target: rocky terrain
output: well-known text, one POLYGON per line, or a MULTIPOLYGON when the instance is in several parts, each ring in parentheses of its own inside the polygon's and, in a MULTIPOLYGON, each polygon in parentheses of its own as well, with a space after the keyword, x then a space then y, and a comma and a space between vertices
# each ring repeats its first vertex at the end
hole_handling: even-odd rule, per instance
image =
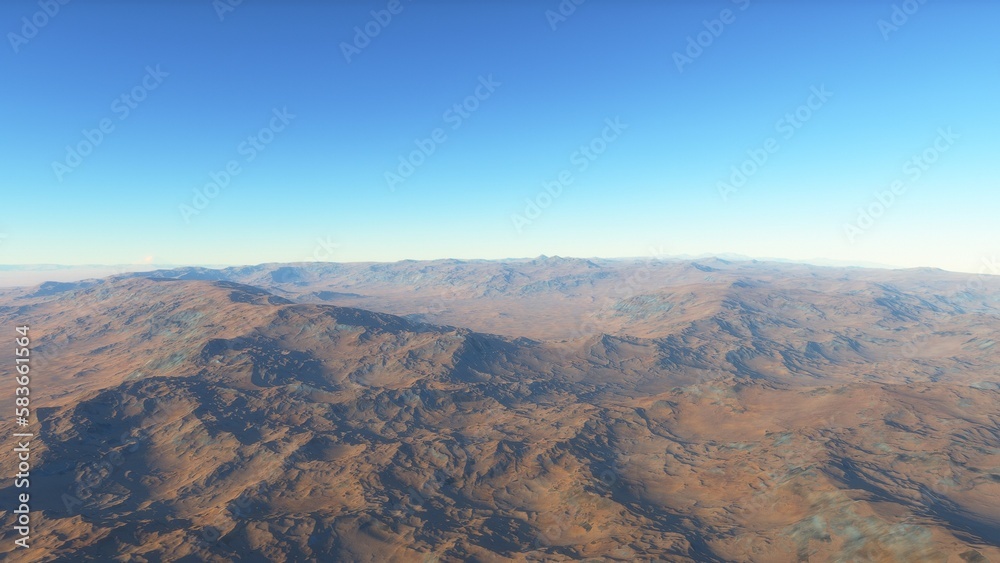
MULTIPOLYGON (((187 268, 76 282, 55 282, 0 291, 1 326, 30 324, 34 335, 32 400, 39 420, 33 454, 33 546, 30 560, 116 561, 636 561, 1000 561, 1000 278, 923 270, 866 270, 718 260, 580 260, 542 257, 537 260, 405 262, 390 264, 280 264, 218 270, 187 268)), ((0 396, 12 396, 13 380, 0 378, 0 396)), ((16 467, 8 447, 0 455, 2 467, 16 467)), ((7 541, 0 553, 20 556, 7 541)), ((15 497, 9 480, 0 496, 15 497)), ((5 530, 14 521, 5 503, 5 530)))

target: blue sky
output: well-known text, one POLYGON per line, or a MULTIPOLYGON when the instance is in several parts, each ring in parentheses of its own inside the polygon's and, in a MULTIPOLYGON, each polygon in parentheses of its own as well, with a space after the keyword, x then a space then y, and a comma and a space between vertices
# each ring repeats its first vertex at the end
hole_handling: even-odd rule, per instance
POLYGON ((237 264, 318 259, 340 261, 537 256, 633 256, 722 253, 804 260, 814 258, 979 272, 983 259, 1000 254, 1000 182, 993 170, 1000 149, 1000 42, 994 40, 1000 5, 985 1, 805 2, 752 0, 687 2, 555 1, 241 2, 50 2, 5 1, 2 6, 0 174, 4 199, 0 225, 0 264, 61 263, 237 264))

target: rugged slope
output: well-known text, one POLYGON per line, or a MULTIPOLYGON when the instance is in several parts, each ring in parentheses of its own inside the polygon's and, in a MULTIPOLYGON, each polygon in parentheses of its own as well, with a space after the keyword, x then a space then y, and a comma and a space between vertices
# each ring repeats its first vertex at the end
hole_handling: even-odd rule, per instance
MULTIPOLYGON (((2 299, 0 321, 32 323, 40 359, 33 391, 41 424, 35 457, 37 559, 133 560, 552 560, 594 557, 623 560, 790 560, 973 561, 1000 558, 1000 384, 992 342, 999 328, 988 290, 978 289, 957 307, 954 294, 929 292, 937 279, 916 282, 847 280, 838 294, 776 286, 765 274, 718 294, 683 281, 647 295, 690 295, 690 303, 708 303, 657 334, 609 330, 563 342, 496 336, 347 307, 299 303, 232 281, 119 279, 21 290, 2 299), (927 330, 927 344, 909 345, 916 330, 927 330)), ((645 312, 625 323, 641 324, 664 312, 654 299, 632 303, 645 312)))

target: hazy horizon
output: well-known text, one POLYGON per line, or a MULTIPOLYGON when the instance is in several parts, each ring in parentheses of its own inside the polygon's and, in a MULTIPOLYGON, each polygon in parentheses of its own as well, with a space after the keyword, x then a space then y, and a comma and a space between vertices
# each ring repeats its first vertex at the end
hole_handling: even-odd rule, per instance
POLYGON ((979 277, 1000 275, 1000 263, 993 257, 984 260, 977 271, 962 272, 925 266, 917 267, 896 267, 882 264, 841 262, 819 258, 810 260, 788 260, 771 257, 753 257, 729 254, 679 255, 652 255, 646 256, 633 256, 611 257, 542 255, 530 257, 511 257, 494 259, 478 258, 440 258, 428 260, 360 261, 345 262, 335 261, 265 262, 247 264, 155 264, 151 263, 131 264, 0 264, 0 288, 25 287, 47 282, 58 282, 63 283, 105 278, 114 275, 189 268, 198 268, 222 270, 232 268, 257 267, 279 264, 309 265, 314 264, 398 264, 406 262, 425 262, 430 263, 446 261, 516 263, 546 258, 554 259, 625 261, 646 261, 653 260, 667 262, 694 261, 717 259, 733 262, 753 262, 808 266, 822 268, 839 268, 883 270, 934 269, 957 274, 974 274, 979 277))

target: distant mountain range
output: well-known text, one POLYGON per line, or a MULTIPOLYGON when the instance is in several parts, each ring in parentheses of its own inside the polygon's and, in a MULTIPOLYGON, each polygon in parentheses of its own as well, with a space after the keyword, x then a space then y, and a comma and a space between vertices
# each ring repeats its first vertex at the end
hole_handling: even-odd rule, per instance
MULTIPOLYGON (((132 272, 145 272, 161 269, 175 269, 191 267, 179 265, 155 265, 142 263, 135 264, 103 265, 99 264, 85 265, 36 264, 6 265, 0 264, 0 288, 33 285, 47 281, 78 281, 90 278, 100 278, 132 272)), ((900 269, 895 266, 870 262, 847 261, 819 258, 804 260, 791 260, 779 258, 757 258, 736 254, 705 254, 701 255, 678 255, 661 258, 672 261, 693 261, 717 258, 729 261, 758 262, 798 263, 828 267, 852 267, 886 269, 900 269)), ((516 263, 533 260, 529 259, 509 260, 465 260, 461 262, 507 262, 516 263)), ((220 265, 203 265, 196 268, 215 269, 226 269, 231 267, 220 265)), ((642 260, 642 257, 613 259, 631 261, 642 260)), ((545 255, 536 259, 548 259, 545 255)), ((414 262, 405 260, 400 263, 414 262)))

